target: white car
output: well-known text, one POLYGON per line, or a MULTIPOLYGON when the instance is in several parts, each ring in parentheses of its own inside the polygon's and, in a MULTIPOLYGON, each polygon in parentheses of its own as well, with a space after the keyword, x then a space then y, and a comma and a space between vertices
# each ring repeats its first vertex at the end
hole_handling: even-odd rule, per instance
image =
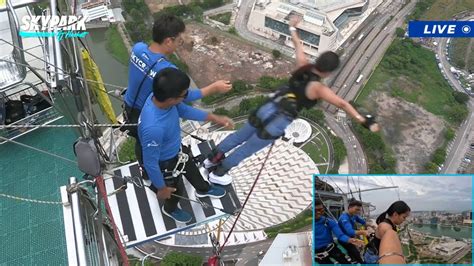
POLYGON ((462 160, 467 163, 471 163, 471 159, 467 157, 466 157, 462 160))

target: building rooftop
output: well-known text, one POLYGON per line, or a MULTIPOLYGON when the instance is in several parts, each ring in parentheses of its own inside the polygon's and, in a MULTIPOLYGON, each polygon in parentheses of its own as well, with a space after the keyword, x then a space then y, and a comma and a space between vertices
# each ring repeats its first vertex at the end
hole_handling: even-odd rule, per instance
POLYGON ((311 251, 312 245, 311 236, 311 232, 300 232, 302 233, 282 234, 278 234, 262 260, 259 264, 260 266, 281 265, 311 265, 312 260, 311 251))

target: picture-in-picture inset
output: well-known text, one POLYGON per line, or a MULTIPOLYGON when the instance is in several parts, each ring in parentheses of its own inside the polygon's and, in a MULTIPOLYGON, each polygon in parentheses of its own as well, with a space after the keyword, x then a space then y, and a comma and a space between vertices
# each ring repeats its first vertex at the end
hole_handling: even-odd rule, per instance
POLYGON ((448 175, 444 176, 410 175, 365 176, 347 175, 320 175, 314 177, 314 203, 313 248, 315 264, 331 264, 335 263, 350 264, 472 264, 472 175, 448 175))

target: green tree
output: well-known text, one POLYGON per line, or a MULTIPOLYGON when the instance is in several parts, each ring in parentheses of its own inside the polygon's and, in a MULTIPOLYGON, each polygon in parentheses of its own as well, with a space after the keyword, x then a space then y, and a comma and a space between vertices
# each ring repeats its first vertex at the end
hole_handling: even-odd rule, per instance
POLYGON ((394 169, 396 166, 396 158, 390 153, 386 151, 385 151, 383 155, 384 168, 389 169, 394 169))
POLYGON ((450 106, 448 109, 448 116, 450 120, 456 123, 461 123, 467 116, 469 112, 466 106, 461 105, 457 104, 458 105, 450 106))
POLYGON ((396 30, 396 36, 400 38, 403 38, 405 35, 405 30, 401 28, 397 27, 396 30))
POLYGON ((221 6, 225 2, 222 0, 203 0, 201 6, 205 9, 209 9, 221 6))
POLYGON ((272 54, 274 58, 275 59, 279 59, 281 56, 281 52, 278 50, 274 49, 273 51, 272 49, 272 54))
POLYGON ((198 5, 191 5, 190 8, 190 12, 195 20, 203 22, 203 15, 204 11, 202 7, 198 5))
POLYGON ((364 128, 358 123, 352 123, 353 128, 365 150, 368 158, 369 172, 373 174, 380 174, 395 173, 396 160, 391 151, 385 144, 382 138, 379 133, 375 133, 371 132, 364 128))
POLYGON ((172 251, 173 252, 168 252, 166 256, 164 256, 161 262, 161 266, 176 266, 180 265, 187 266, 201 266, 203 262, 203 258, 202 257, 190 255, 183 253, 172 251))
POLYGON ((345 157, 347 156, 347 151, 342 140, 342 139, 333 136, 332 141, 333 146, 334 150, 334 159, 336 160, 337 164, 340 164, 344 158, 345 157))
POLYGON ((463 104, 467 103, 469 100, 469 96, 465 93, 457 91, 453 91, 452 93, 454 97, 454 98, 458 103, 463 104))
POLYGON ((430 162, 425 165, 425 173, 432 174, 438 173, 438 165, 434 164, 436 163, 430 162))
POLYGON ((240 94, 241 92, 245 92, 249 91, 253 89, 253 86, 242 80, 237 80, 232 83, 232 92, 235 94, 240 94))
POLYGON ((432 162, 437 165, 440 165, 444 163, 446 156, 446 149, 444 148, 439 148, 437 149, 436 149, 433 155, 433 157, 432 162))
POLYGON ((311 109, 305 109, 300 113, 301 115, 318 124, 323 125, 325 120, 324 112, 322 110, 313 108, 311 109))
POLYGON ((258 84, 257 86, 264 89, 269 90, 273 90, 277 89, 282 86, 288 83, 288 79, 286 78, 277 78, 269 76, 263 76, 259 78, 258 84))
POLYGON ((149 10, 148 7, 143 0, 123 0, 122 3, 122 5, 125 11, 129 14, 131 13, 132 9, 136 9, 142 12, 142 16, 147 15, 149 14, 149 10))
POLYGON ((145 24, 144 23, 140 23, 133 21, 129 21, 125 23, 125 24, 127 31, 134 42, 144 41, 148 40, 150 36, 149 31, 145 24))
POLYGON ((249 99, 243 99, 239 104, 239 114, 245 114, 249 111, 251 107, 251 103, 249 99))
POLYGON ((144 22, 144 17, 142 13, 142 12, 135 8, 132 8, 129 14, 132 19, 139 24, 145 23, 144 22))
POLYGON ((217 108, 212 112, 218 115, 222 115, 229 116, 230 113, 229 110, 228 110, 224 108, 221 107, 217 108))
POLYGON ((448 127, 445 132, 444 136, 447 141, 449 141, 453 140, 455 136, 455 132, 452 128, 448 127))
POLYGON ((234 35, 238 35, 237 31, 235 27, 230 27, 228 31, 230 33, 234 35))
POLYGON ((435 1, 436 0, 422 0, 424 1, 419 1, 416 3, 414 11, 408 16, 408 20, 417 20, 422 16, 424 12, 432 6, 435 1))
POLYGON ((219 43, 219 41, 216 36, 212 36, 210 40, 211 44, 215 45, 219 43))

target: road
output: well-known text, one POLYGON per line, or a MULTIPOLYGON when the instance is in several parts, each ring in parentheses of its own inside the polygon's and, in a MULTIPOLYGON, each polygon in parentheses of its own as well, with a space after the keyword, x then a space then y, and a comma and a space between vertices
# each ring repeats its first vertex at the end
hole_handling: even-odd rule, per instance
POLYGON ((347 123, 341 123, 337 121, 330 113, 325 112, 326 121, 328 125, 343 141, 347 151, 347 158, 349 165, 348 172, 352 174, 367 174, 368 170, 364 152, 360 144, 349 127, 348 127, 347 123))
MULTIPOLYGON (((472 134, 474 122, 474 100, 471 96, 469 103, 468 101, 469 114, 466 120, 461 125, 458 130, 455 138, 453 142, 450 146, 448 152, 444 165, 440 172, 453 174, 458 172, 460 169, 464 156, 469 148, 469 144, 473 141, 474 135, 472 134)), ((452 87, 456 90, 461 92, 465 92, 460 83, 450 70, 451 65, 446 56, 447 38, 440 38, 438 41, 438 48, 436 52, 438 56, 445 76, 452 87)))
MULTIPOLYGON (((361 88, 362 82, 357 85, 355 81, 361 73, 366 77, 371 73, 383 56, 386 50, 392 41, 391 35, 402 22, 402 18, 411 11, 415 3, 411 3, 398 13, 401 16, 395 16, 390 24, 385 25, 392 15, 397 13, 402 6, 402 1, 391 2, 389 1, 381 4, 362 26, 360 30, 356 31, 352 37, 342 46, 345 52, 341 57, 342 61, 342 66, 333 79, 328 82, 338 95, 349 101, 354 99, 361 88), (365 36, 359 40, 357 37, 362 35, 365 36), (378 21, 374 25, 373 21, 378 21)), ((329 115, 326 116, 328 124, 338 136, 342 138, 346 147, 349 165, 349 173, 368 173, 368 168, 366 158, 361 145, 350 128, 348 127, 346 122, 339 123, 329 115)), ((328 110, 333 113, 338 109, 333 106, 325 105, 328 110)))
POLYGON ((223 6, 217 7, 217 8, 205 11, 204 11, 203 15, 206 16, 212 16, 212 15, 221 13, 226 12, 230 12, 236 7, 237 3, 234 1, 230 3, 223 6))
MULTIPOLYGON (((262 251, 266 252, 273 241, 273 239, 266 240, 243 245, 225 247, 223 252, 221 255, 224 261, 239 261, 234 265, 258 265, 258 260, 259 258, 258 253, 262 251)), ((170 246, 162 244, 158 242, 152 242, 152 244, 147 244, 142 246, 137 250, 144 255, 152 253, 151 257, 156 259, 164 257, 168 252, 173 251, 200 256, 207 260, 212 254, 212 249, 209 247, 201 248, 203 247, 190 247, 170 246)))
MULTIPOLYGON (((394 32, 397 27, 402 27, 404 21, 404 17, 411 12, 417 2, 412 1, 406 5, 400 10, 403 5, 403 1, 395 1, 390 3, 387 7, 384 6, 377 10, 381 12, 377 18, 378 23, 372 24, 370 29, 365 30, 365 37, 360 40, 356 39, 351 45, 355 45, 357 47, 355 51, 351 51, 350 57, 347 62, 343 67, 333 84, 332 88, 336 91, 338 95, 348 101, 354 100, 363 86, 382 58, 385 52, 395 38, 394 32), (363 75, 361 82, 355 82, 360 75, 363 75), (358 46, 357 42, 361 42, 358 46)), ((332 106, 327 109, 334 114, 338 109, 332 106)))

